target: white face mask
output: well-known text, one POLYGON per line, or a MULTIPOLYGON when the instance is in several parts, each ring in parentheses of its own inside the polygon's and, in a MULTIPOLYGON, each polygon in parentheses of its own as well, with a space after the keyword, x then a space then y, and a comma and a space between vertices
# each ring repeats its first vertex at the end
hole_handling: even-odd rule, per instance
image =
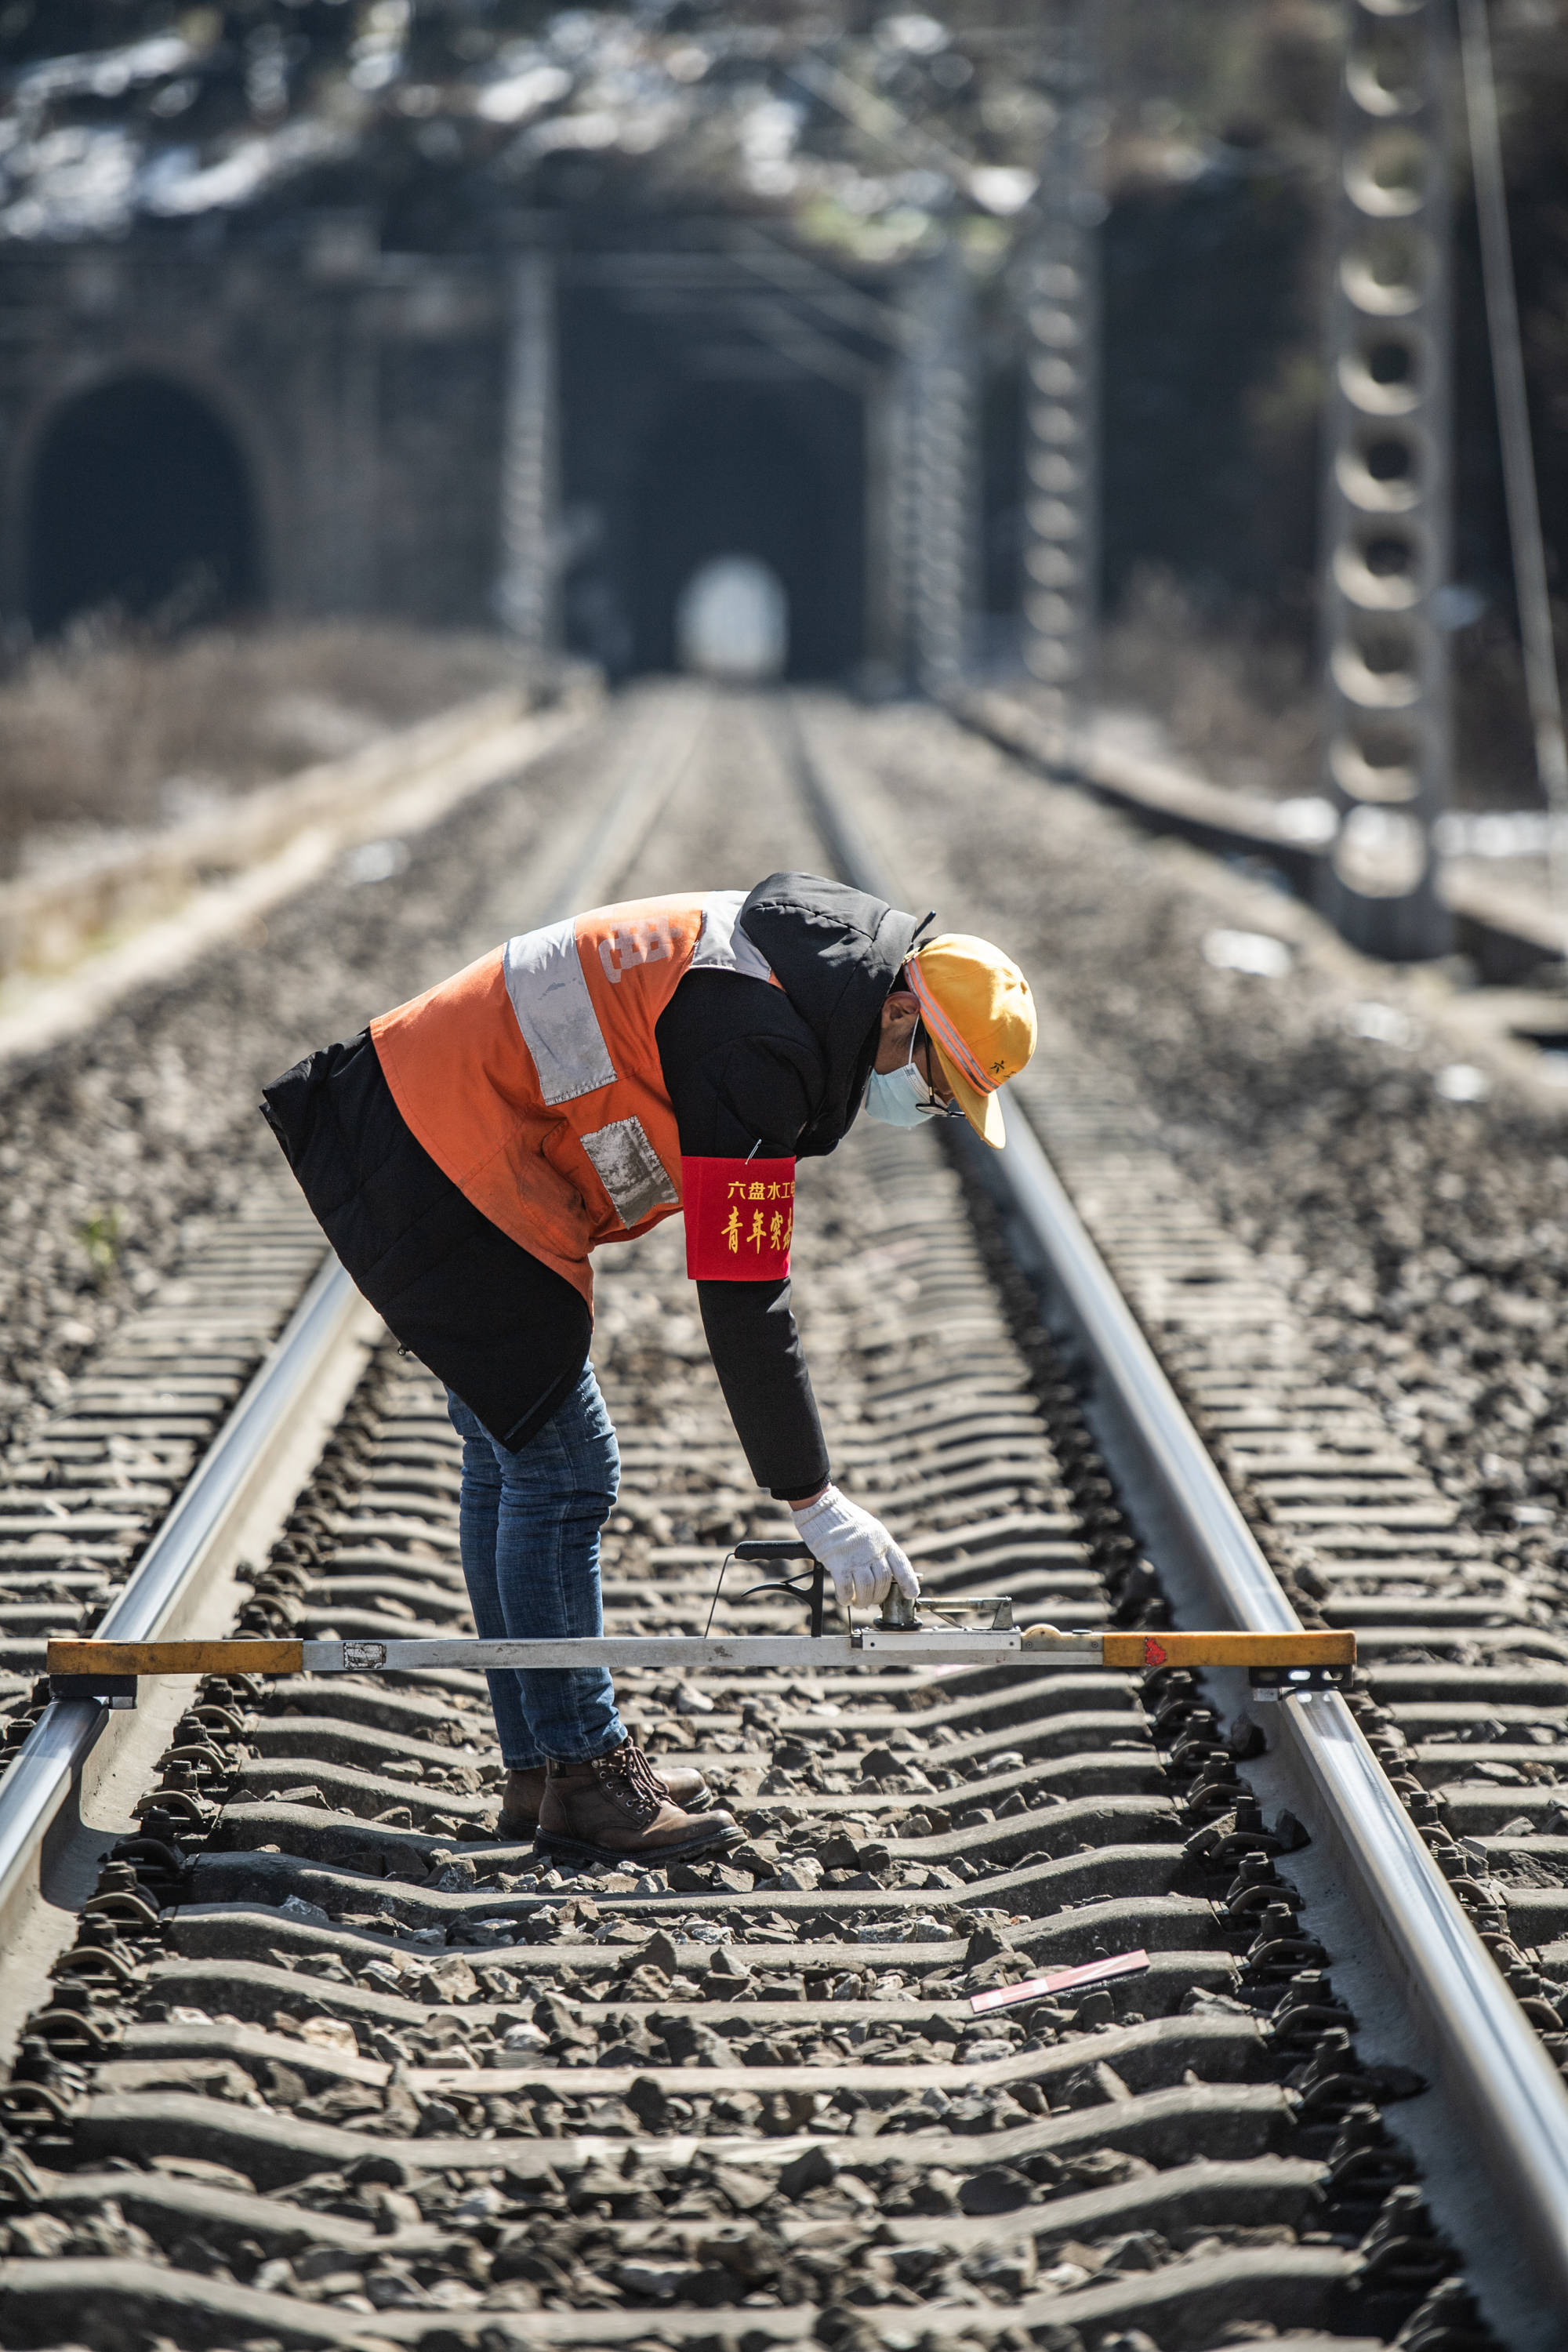
POLYGON ((963 1115, 957 1104, 946 1106, 924 1080, 912 1059, 919 1025, 911 1034, 909 1058, 898 1070, 889 1073, 871 1072, 864 1101, 868 1116, 875 1121, 901 1129, 915 1129, 930 1118, 963 1115))

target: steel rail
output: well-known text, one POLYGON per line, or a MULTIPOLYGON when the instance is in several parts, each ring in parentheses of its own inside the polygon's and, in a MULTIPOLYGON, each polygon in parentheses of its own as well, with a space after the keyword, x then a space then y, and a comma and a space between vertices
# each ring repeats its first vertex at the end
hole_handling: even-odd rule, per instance
MULTIPOLYGON (((151 1640, 187 1622, 233 1531, 243 1517, 299 1420, 301 1402, 333 1361, 359 1313, 359 1297, 333 1259, 321 1267, 294 1313, 186 1485, 97 1631, 99 1639, 151 1640)), ((26 1890, 39 1846, 79 1783, 82 1769, 109 1723, 110 1710, 94 1698, 51 1700, 0 1782, 0 1922, 26 1890)))
MULTIPOLYGON (((1489 2168, 1548 2311, 1568 2309, 1568 2091, 1363 1737, 1344 1699, 1328 1692, 1280 1702, 1276 1748, 1302 1794, 1302 1811, 1334 1858, 1452 2102, 1473 2135, 1470 2155, 1489 2168)), ((1022 1229, 1053 1304, 1094 1369, 1099 1433, 1118 1472, 1131 1466, 1156 1502, 1163 1530, 1173 1536, 1214 1621, 1249 1632, 1299 1632, 1301 1623, 1015 1097, 1008 1106, 1008 1148, 998 1155, 965 1134, 962 1145, 975 1173, 1022 1229)), ((792 705, 789 719, 801 791, 845 879, 895 904, 912 904, 839 801, 812 751, 792 705)))
MULTIPOLYGON (((95 1638, 146 1642, 185 1624, 226 1559, 224 1548, 291 1436, 306 1420, 348 1334, 363 1311, 360 1296, 335 1255, 329 1253, 294 1313, 174 1503, 142 1560, 96 1631, 95 1638)), ((710 697, 678 692, 666 698, 610 761, 605 789, 593 794, 533 873, 531 920, 539 925, 560 919, 608 884, 637 852, 688 767, 710 709, 710 697)), ((13 1909, 27 1899, 49 1835, 59 1820, 110 1726, 114 1709, 95 1698, 52 1699, 0 1779, 0 1929, 8 1944, 13 1909)))

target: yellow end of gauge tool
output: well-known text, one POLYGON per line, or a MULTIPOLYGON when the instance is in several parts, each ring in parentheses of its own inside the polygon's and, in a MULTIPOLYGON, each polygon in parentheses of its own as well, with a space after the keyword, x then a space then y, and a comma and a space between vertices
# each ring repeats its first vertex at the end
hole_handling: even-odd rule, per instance
POLYGON ((1083 1665, 1146 1672, 1165 1668, 1246 1667, 1258 1696, 1278 1696, 1338 1687, 1356 1658, 1355 1635, 1342 1632, 1227 1633, 1061 1631, 1050 1625, 1016 1626, 1009 1596, 925 1595, 913 1604, 894 1590, 876 1622, 833 1633, 823 1632, 823 1571, 798 1540, 752 1539, 736 1546, 734 1555, 745 1561, 806 1559, 810 1576, 751 1589, 807 1600, 812 1631, 795 1635, 610 1636, 521 1641, 457 1637, 382 1640, 243 1639, 132 1642, 60 1638, 47 1642, 47 1665, 53 1696, 134 1706, 138 1681, 155 1675, 277 1675, 450 1669, 597 1667, 665 1672, 746 1671, 762 1666, 836 1669, 857 1664, 1083 1665))

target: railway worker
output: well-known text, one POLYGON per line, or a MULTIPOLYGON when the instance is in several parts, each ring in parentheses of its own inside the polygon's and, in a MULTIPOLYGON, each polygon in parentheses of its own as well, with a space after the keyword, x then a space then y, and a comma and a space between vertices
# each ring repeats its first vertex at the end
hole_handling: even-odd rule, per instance
MULTIPOLYGON (((795 1160, 832 1151, 858 1113, 911 1129, 931 1117, 963 1116, 994 1146, 1005 1141, 996 1088, 1029 1060, 1037 1029, 1028 987, 1012 961, 984 940, 948 934, 842 884, 803 874, 773 874, 752 891, 695 893, 608 907, 517 937, 348 1041, 312 1054, 265 1089, 264 1111, 338 1256, 398 1340, 444 1381, 462 1445, 460 1557, 479 1637, 555 1638, 600 1634, 599 1535, 618 1491, 616 1441, 590 1364, 593 1248, 641 1234, 686 1202, 688 1261, 718 1378, 755 1479, 784 1503, 846 1609, 919 1591, 913 1570, 888 1529, 836 1488, 789 1300, 788 1251, 795 1160)), ((497 1671, 488 1677, 507 1777, 500 1833, 571 1858, 663 1861, 733 1843, 742 1832, 690 1771, 657 1774, 621 1725, 606 1671, 497 1671)))

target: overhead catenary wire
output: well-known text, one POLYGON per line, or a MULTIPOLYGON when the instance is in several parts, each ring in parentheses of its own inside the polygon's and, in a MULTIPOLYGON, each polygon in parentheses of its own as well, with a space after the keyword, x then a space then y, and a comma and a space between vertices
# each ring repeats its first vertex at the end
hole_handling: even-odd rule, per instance
POLYGON ((1568 954, 1568 761, 1532 444, 1504 175, 1496 83, 1485 0, 1458 0, 1462 67, 1491 363, 1497 405, 1511 554, 1538 780, 1552 820, 1548 829, 1549 868, 1565 958, 1568 954))

